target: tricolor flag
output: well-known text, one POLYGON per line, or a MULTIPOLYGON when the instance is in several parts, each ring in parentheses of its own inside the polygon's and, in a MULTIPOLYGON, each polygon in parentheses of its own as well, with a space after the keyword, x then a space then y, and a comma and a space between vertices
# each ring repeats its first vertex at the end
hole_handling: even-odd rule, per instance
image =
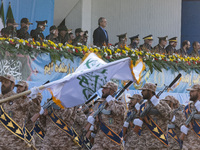
POLYGON ((105 62, 101 59, 95 54, 91 53, 83 62, 77 69, 75 72, 63 78, 50 83, 44 85, 45 89, 49 89, 52 93, 54 102, 60 106, 69 107, 71 107, 79 105, 85 103, 89 98, 91 96, 110 80, 112 79, 125 80, 130 80, 135 82, 136 84, 136 77, 134 76, 133 69, 131 64, 131 60, 129 57, 123 59, 108 63, 105 62))
POLYGON ((4 11, 3 0, 1 2, 0 15, 0 30, 5 27, 4 13, 4 11))

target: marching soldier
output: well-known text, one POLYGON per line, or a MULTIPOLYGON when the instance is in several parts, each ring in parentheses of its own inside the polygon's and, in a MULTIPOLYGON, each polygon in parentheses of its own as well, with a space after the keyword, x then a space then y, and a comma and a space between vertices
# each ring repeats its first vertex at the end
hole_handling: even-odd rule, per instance
POLYGON ((153 36, 151 35, 149 35, 143 38, 144 40, 144 44, 140 45, 140 50, 148 52, 152 50, 152 48, 153 36))
MULTIPOLYGON (((29 131, 24 127, 28 127, 29 113, 29 112, 34 111, 36 107, 35 103, 34 103, 30 100, 23 97, 20 97, 20 98, 10 101, 3 103, 2 104, 0 108, 1 109, 0 118, 0 134, 1 138, 0 139, 0 149, 14 149, 19 150, 24 149, 28 149, 32 146, 35 147, 32 144, 32 138, 29 131)), ((15 80, 13 76, 9 75, 4 75, 6 76, 0 76, 0 80, 2 84, 1 88, 2 94, 1 96, 0 94, 0 98, 5 98, 15 94, 13 91, 15 84, 15 80)), ((17 91, 20 92, 24 88, 18 88, 17 91)))
POLYGON ((104 87, 103 85, 102 93, 102 97, 99 101, 100 107, 104 101, 105 106, 104 110, 96 117, 96 120, 91 116, 88 117, 88 122, 91 124, 95 124, 93 125, 97 127, 97 129, 96 135, 94 139, 94 144, 92 148, 92 150, 103 149, 111 149, 120 150, 122 145, 122 140, 120 136, 118 134, 121 132, 124 120, 125 107, 123 103, 114 100, 114 98, 110 95, 113 95, 117 90, 117 85, 113 82, 108 82, 104 87))
POLYGON ((166 96, 163 100, 171 107, 172 111, 172 119, 173 120, 169 121, 168 128, 168 137, 169 149, 171 150, 175 150, 182 149, 182 142, 179 138, 181 132, 180 131, 181 126, 185 123, 185 119, 184 114, 182 110, 183 109, 179 102, 175 97, 171 96, 166 96))
POLYGON ((167 149, 168 145, 166 134, 167 132, 166 126, 167 127, 168 120, 171 120, 171 109, 165 101, 160 101, 155 95, 156 87, 157 86, 151 83, 145 83, 143 87, 144 88, 142 88, 138 90, 142 90, 143 99, 144 99, 148 100, 140 106, 140 114, 145 112, 147 108, 151 107, 149 114, 145 114, 144 118, 136 119, 135 118, 133 122, 135 126, 134 130, 138 135, 139 133, 137 129, 137 128, 142 130, 140 137, 143 142, 146 142, 142 146, 138 145, 138 149, 155 149, 153 150, 162 149, 167 149))
POLYGON ((44 36, 42 32, 44 31, 47 25, 47 20, 43 20, 45 21, 36 21, 37 23, 37 28, 35 30, 31 30, 31 34, 30 34, 35 41, 37 41, 42 42, 42 41, 44 38, 44 36))
POLYGON ((27 39, 31 38, 30 34, 28 33, 29 27, 29 26, 33 24, 34 23, 30 23, 28 19, 29 18, 22 18, 21 21, 20 26, 21 24, 21 28, 18 30, 17 31, 17 36, 18 38, 27 40, 27 39))
POLYGON ((167 40, 168 36, 164 36, 166 37, 158 37, 159 39, 159 44, 154 47, 153 50, 155 53, 166 54, 165 46, 167 45, 167 40))
POLYGON ((135 36, 129 38, 131 42, 129 46, 130 48, 134 49, 138 48, 140 39, 139 38, 139 34, 135 36))
POLYGON ((50 150, 59 149, 63 150, 67 148, 68 149, 81 149, 83 143, 79 143, 82 141, 81 134, 81 130, 82 132, 86 122, 86 118, 82 111, 77 108, 78 107, 66 108, 61 108, 54 103, 53 105, 46 109, 45 110, 41 109, 40 114, 40 122, 43 122, 42 127, 46 130, 45 137, 44 137, 42 150, 50 150))
POLYGON ((182 141, 183 139, 183 149, 188 150, 192 149, 196 150, 199 149, 200 137, 200 123, 199 118, 200 120, 200 113, 199 115, 200 109, 200 86, 199 84, 194 84, 190 89, 186 89, 190 92, 190 103, 184 108, 185 116, 188 120, 189 117, 191 120, 189 120, 188 125, 185 125, 181 126, 181 131, 184 138, 181 138, 182 141), (192 114, 195 116, 190 116, 190 114, 192 114))
POLYGON ((116 45, 114 46, 116 46, 121 49, 124 49, 126 45, 127 39, 127 33, 123 33, 125 34, 117 35, 118 39, 119 37, 119 42, 114 44, 116 45))
POLYGON ((173 55, 171 54, 176 53, 177 39, 177 37, 172 37, 174 38, 169 39, 169 45, 166 47, 166 51, 168 55, 173 55))
POLYGON ((132 97, 128 97, 131 99, 129 103, 129 110, 127 114, 127 118, 125 120, 127 121, 124 122, 123 129, 123 135, 125 143, 125 145, 124 149, 127 150, 131 150, 135 149, 135 150, 139 147, 136 146, 140 145, 140 147, 145 143, 144 140, 140 140, 140 139, 134 131, 133 133, 133 120, 137 117, 138 119, 138 115, 140 106, 139 102, 142 100, 142 96, 138 94, 134 94, 132 97), (132 114, 130 113, 135 113, 135 114, 130 120, 129 117, 132 114), (128 120, 126 120, 129 119, 129 123, 128 121, 127 123, 128 120))

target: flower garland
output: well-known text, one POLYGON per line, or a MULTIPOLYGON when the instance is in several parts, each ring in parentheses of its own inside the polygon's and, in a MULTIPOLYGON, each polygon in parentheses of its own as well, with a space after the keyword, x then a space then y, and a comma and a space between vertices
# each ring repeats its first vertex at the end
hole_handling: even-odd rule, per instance
POLYGON ((0 54, 5 56, 6 52, 10 53, 15 58, 18 54, 27 55, 33 57, 37 54, 45 53, 50 54, 52 61, 60 60, 63 55, 67 59, 71 59, 73 62, 73 56, 78 56, 82 58, 88 53, 94 52, 99 56, 106 61, 112 61, 127 57, 130 57, 133 61, 134 65, 138 59, 142 59, 149 68, 152 74, 154 68, 156 71, 162 71, 162 69, 166 69, 166 70, 170 69, 173 71, 185 70, 183 71, 188 72, 192 70, 196 71, 196 73, 200 73, 200 57, 183 57, 177 54, 170 55, 166 55, 162 54, 140 51, 137 49, 131 49, 125 46, 123 50, 112 46, 107 47, 103 46, 101 49, 95 46, 91 47, 88 47, 84 45, 78 44, 78 46, 68 45, 70 44, 64 45, 62 43, 56 44, 49 40, 45 40, 41 43, 37 41, 31 40, 25 40, 17 38, 6 38, 0 37, 0 54))

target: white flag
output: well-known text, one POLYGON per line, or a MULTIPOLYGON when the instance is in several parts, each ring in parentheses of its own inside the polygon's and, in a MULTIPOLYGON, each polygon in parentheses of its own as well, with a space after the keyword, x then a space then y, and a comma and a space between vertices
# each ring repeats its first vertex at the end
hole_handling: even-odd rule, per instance
POLYGON ((65 107, 71 107, 79 105, 85 103, 89 98, 91 96, 111 79, 126 80, 130 80, 136 82, 135 78, 132 71, 131 64, 131 60, 130 58, 126 58, 112 62, 108 63, 104 62, 103 60, 99 58, 93 53, 91 53, 77 69, 75 72, 63 78, 50 83, 43 85, 46 87, 44 88, 49 88, 52 92, 54 101, 56 99, 65 107))

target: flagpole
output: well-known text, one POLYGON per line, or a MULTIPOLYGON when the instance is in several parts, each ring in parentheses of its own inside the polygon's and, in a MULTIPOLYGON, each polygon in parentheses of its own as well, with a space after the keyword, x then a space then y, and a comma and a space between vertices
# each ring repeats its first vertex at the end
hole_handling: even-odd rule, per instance
MULTIPOLYGON (((2 99, 0 99, 0 103, 2 103, 15 99, 25 95, 29 95, 31 92, 31 90, 26 90, 28 91, 25 91, 21 93, 16 94, 12 96, 2 99)), ((38 87, 39 90, 42 90, 46 87, 43 85, 38 87)))

